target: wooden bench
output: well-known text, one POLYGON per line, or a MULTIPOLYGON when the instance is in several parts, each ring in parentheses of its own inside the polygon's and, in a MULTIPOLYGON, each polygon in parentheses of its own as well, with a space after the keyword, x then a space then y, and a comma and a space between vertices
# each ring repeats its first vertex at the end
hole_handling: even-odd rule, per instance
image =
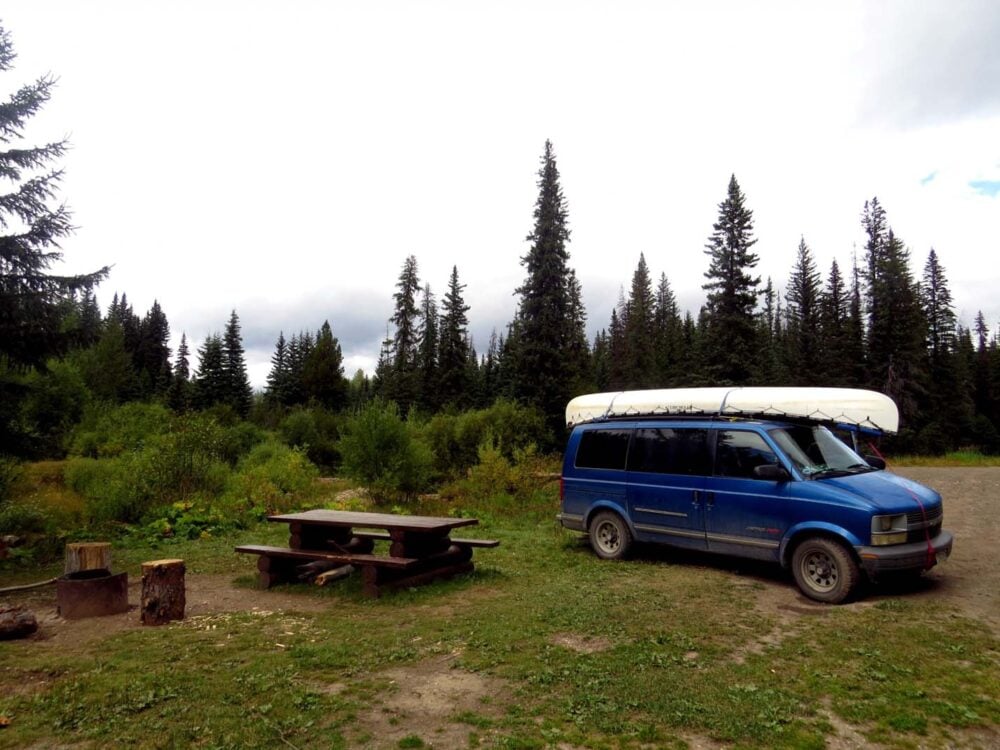
POLYGON ((384 588, 404 588, 429 582, 437 578, 446 578, 473 570, 471 547, 452 544, 447 550, 422 558, 415 558, 323 550, 308 550, 260 545, 243 545, 235 548, 236 553, 258 554, 259 586, 265 589, 282 582, 294 582, 299 580, 297 568, 310 562, 323 561, 353 565, 361 570, 363 581, 363 590, 366 595, 376 599, 384 588))

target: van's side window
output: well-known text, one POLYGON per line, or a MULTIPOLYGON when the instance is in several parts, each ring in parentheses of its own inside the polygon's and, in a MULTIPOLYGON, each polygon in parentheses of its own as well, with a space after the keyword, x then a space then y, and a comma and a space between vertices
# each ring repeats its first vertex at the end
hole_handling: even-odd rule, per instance
POLYGON ((631 430, 619 429, 586 430, 582 435, 576 458, 576 466, 580 468, 586 468, 624 470, 631 430))
POLYGON ((711 462, 708 447, 708 431, 703 429, 646 428, 637 430, 629 457, 628 467, 630 471, 686 475, 698 475, 705 476, 711 474, 711 462))
POLYGON ((778 463, 778 458, 761 436, 753 432, 732 430, 734 431, 719 431, 716 452, 716 475, 737 478, 755 478, 754 469, 761 465, 778 463))

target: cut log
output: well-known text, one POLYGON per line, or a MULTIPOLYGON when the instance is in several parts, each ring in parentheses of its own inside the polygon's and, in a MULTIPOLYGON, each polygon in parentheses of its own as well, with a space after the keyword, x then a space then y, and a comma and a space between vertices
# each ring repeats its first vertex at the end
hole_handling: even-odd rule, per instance
POLYGON ((184 618, 185 602, 185 562, 179 559, 167 559, 142 563, 141 621, 143 625, 157 625, 184 618))
POLYGON ((0 640, 7 640, 25 637, 37 631, 38 627, 36 617, 32 612, 21 607, 12 607, 0 606, 0 640))
POLYGON ((65 574, 93 570, 104 570, 110 573, 111 567, 111 544, 104 542, 91 542, 87 543, 68 543, 65 550, 65 574))
POLYGON ((353 566, 348 564, 323 572, 316 576, 314 583, 317 585, 323 586, 351 575, 355 569, 353 566))

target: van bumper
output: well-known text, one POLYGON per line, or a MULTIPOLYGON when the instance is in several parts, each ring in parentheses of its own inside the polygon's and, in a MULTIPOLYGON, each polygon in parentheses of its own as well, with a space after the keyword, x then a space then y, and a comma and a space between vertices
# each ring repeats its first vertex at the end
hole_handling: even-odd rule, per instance
POLYGON ((557 514, 557 518, 562 526, 568 529, 579 531, 586 531, 585 522, 585 517, 582 515, 562 513, 557 514))
POLYGON ((930 546, 934 552, 929 551, 927 542, 919 542, 901 545, 885 546, 864 546, 855 548, 868 575, 873 578, 879 574, 900 571, 929 569, 939 562, 943 562, 952 554, 953 538, 951 532, 942 530, 938 535, 930 540, 930 546))

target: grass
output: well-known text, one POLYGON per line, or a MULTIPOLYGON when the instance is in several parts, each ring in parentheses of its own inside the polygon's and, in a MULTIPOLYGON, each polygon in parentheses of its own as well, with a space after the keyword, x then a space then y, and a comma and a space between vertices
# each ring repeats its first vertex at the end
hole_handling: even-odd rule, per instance
POLYGON ((894 466, 903 467, 925 466, 930 467, 995 467, 1000 466, 1000 455, 986 455, 976 451, 965 450, 950 452, 941 456, 928 456, 908 455, 888 457, 887 461, 890 471, 894 466))
MULTIPOLYGON (((442 721, 461 729, 469 747, 542 748, 561 746, 595 748, 684 747, 696 737, 742 748, 822 748, 834 731, 834 718, 854 726, 868 741, 894 748, 963 744, 966 733, 985 732, 994 739, 1000 719, 999 642, 984 625, 929 600, 898 597, 871 604, 823 608, 786 623, 757 601, 762 587, 790 584, 777 569, 757 568, 759 577, 733 575, 725 562, 650 551, 627 563, 600 562, 578 536, 555 525, 556 498, 549 492, 528 505, 486 504, 475 532, 502 540, 499 549, 477 551, 475 574, 368 601, 355 576, 328 589, 299 585, 281 589, 303 601, 302 611, 268 611, 269 592, 245 591, 260 611, 212 614, 161 628, 133 628, 69 648, 45 641, 0 642, 0 714, 12 720, 0 733, 0 747, 133 745, 137 748, 192 746, 215 748, 328 747, 436 747, 433 729, 407 726, 403 716, 391 743, 365 723, 373 704, 409 687, 385 676, 392 670, 414 669, 447 657, 449 668, 481 677, 493 687, 475 709, 457 708, 442 721), (585 650, 565 646, 573 642, 593 645, 585 650)), ((190 572, 228 573, 242 586, 249 583, 254 561, 231 553, 234 543, 277 543, 288 531, 277 524, 264 524, 231 537, 169 543, 168 555, 185 558, 190 572)), ((115 545, 116 564, 133 571, 143 559, 164 556, 164 546, 115 545)))

